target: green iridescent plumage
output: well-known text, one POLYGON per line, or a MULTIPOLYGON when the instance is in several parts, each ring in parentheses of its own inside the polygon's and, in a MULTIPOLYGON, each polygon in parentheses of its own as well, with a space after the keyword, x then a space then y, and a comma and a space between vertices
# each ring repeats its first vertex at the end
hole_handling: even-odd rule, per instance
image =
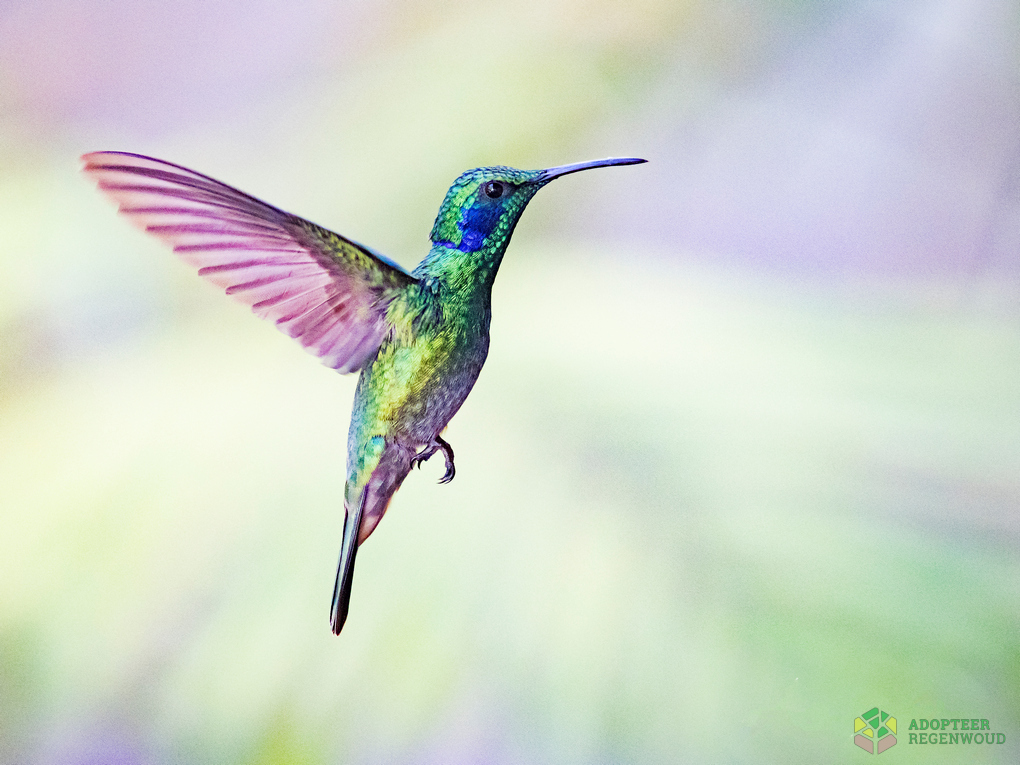
POLYGON ((103 151, 85 156, 85 169, 138 225, 173 244, 175 251, 237 299, 249 304, 258 315, 271 320, 338 371, 360 370, 349 433, 344 532, 330 616, 333 632, 339 634, 348 612, 354 563, 358 547, 373 531, 410 468, 442 450, 448 467, 442 483, 454 476, 453 450, 440 435, 475 384, 488 352, 492 285, 517 221, 536 192, 556 177, 589 168, 645 162, 639 159, 609 159, 536 171, 499 167, 480 168, 461 174, 447 193, 433 226, 431 251, 411 274, 365 247, 186 168, 139 155, 103 151))

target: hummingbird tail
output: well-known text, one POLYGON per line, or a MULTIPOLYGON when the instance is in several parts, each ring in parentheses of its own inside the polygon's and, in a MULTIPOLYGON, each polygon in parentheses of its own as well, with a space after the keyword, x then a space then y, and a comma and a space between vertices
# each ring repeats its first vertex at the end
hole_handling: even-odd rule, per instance
POLYGON ((344 625, 348 613, 356 554, 359 544, 358 540, 364 509, 368 494, 367 487, 363 488, 353 504, 345 506, 345 518, 343 536, 332 602, 330 619, 333 634, 339 635, 344 625))
POLYGON ((414 452, 395 444, 386 444, 380 451, 375 466, 367 480, 356 480, 356 476, 350 477, 345 492, 345 522, 331 609, 330 621, 333 633, 339 636, 347 617, 350 600, 355 560, 358 547, 373 531, 385 512, 392 497, 410 470, 414 452))

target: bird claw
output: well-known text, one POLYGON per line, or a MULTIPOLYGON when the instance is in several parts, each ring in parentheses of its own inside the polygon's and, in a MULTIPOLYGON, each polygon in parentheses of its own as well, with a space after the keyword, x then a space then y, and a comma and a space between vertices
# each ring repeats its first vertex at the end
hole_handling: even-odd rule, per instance
POLYGON ((411 466, 420 469, 422 463, 428 460, 438 449, 438 445, 432 445, 414 456, 411 461, 411 466))
POLYGON ((445 464, 446 469, 444 475, 439 481, 440 484, 446 484, 453 480, 455 475, 454 454, 453 450, 449 443, 437 435, 436 441, 439 446, 444 452, 445 464))
POLYGON ((449 483, 455 477, 454 453, 450 444, 437 435, 434 442, 420 453, 415 455, 412 459, 412 467, 416 467, 420 469, 421 463, 426 461, 437 451, 441 449, 443 451, 446 465, 446 469, 445 473, 438 483, 443 484, 449 483))

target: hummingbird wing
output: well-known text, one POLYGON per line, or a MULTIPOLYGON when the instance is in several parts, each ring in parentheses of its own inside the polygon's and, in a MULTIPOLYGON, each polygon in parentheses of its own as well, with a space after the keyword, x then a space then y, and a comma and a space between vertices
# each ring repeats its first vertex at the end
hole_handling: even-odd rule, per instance
POLYGON ((345 373, 355 371, 373 358, 390 326, 386 320, 387 307, 415 278, 393 263, 353 241, 261 201, 230 186, 180 166, 145 156, 118 152, 97 152, 83 155, 84 171, 97 180, 99 189, 118 203, 120 211, 144 230, 164 240, 203 277, 226 289, 227 294, 251 306, 256 315, 271 320, 329 367, 345 373))

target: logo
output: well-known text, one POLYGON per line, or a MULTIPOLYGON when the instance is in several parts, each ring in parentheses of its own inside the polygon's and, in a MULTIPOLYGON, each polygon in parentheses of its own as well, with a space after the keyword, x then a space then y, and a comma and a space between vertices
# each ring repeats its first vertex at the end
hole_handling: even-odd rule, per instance
POLYGON ((920 718, 912 719, 908 727, 908 744, 922 744, 933 745, 1004 744, 1006 737, 1004 733, 991 731, 989 718, 920 718))
POLYGON ((871 754, 879 754, 896 745, 897 741, 895 736, 897 723, 896 718, 876 707, 855 718, 854 725, 854 744, 871 754))

